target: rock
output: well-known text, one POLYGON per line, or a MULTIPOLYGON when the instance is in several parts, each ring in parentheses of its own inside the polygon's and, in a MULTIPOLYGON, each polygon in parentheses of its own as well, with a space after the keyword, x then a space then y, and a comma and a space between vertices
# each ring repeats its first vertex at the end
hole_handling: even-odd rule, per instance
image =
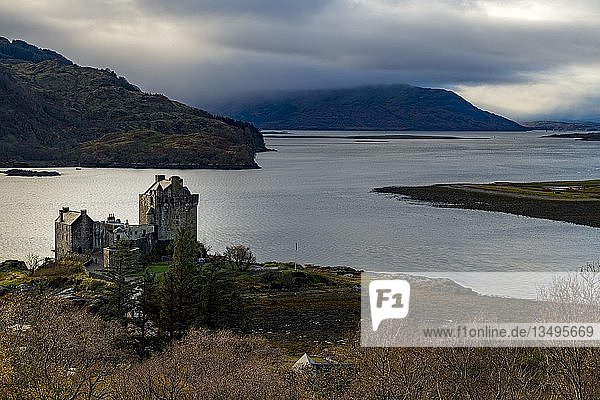
POLYGON ((23 283, 19 285, 16 288, 17 291, 23 293, 23 292, 27 292, 33 290, 33 286, 32 286, 28 284, 23 283))

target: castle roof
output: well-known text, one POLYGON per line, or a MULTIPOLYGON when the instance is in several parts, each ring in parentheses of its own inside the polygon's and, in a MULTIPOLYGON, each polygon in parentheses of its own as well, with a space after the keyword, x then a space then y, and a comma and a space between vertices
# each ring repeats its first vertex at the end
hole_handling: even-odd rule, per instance
POLYGON ((62 212, 62 222, 60 215, 57 219, 57 221, 59 221, 69 225, 73 224, 81 215, 81 213, 77 211, 69 211, 65 212, 62 212))
POLYGON ((63 213, 63 222, 70 225, 76 221, 81 215, 81 213, 80 212, 72 211, 68 211, 70 212, 63 213))
POLYGON ((159 190, 162 191, 172 187, 176 190, 182 188, 187 192, 189 191, 183 184, 183 180, 178 176, 172 176, 168 179, 163 175, 155 175, 155 182, 143 193, 146 194, 159 190))
POLYGON ((63 207, 63 209, 59 211, 59 215, 55 221, 65 223, 63 224, 71 225, 77 221, 80 217, 84 216, 88 218, 87 214, 87 210, 83 209, 80 211, 72 211, 67 207, 63 207))
POLYGON ((156 182, 148 189, 147 189, 145 193, 147 193, 153 191, 160 189, 159 188, 163 190, 167 188, 172 184, 171 180, 164 179, 156 182))

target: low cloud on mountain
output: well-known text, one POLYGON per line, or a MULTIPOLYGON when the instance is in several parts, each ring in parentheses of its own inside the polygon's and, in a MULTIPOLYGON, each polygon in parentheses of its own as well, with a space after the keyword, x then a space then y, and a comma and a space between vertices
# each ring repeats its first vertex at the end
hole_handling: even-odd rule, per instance
POLYGON ((11 2, 0 0, 0 35, 23 40, 58 51, 79 64, 110 67, 150 92, 161 92, 192 104, 206 107, 231 97, 254 91, 341 87, 380 83, 401 83, 454 89, 478 106, 518 119, 547 118, 597 118, 599 81, 595 73, 600 65, 600 3, 595 1, 521 0, 436 0, 428 2, 413 0, 321 0, 305 2, 289 0, 219 0, 208 1, 174 0, 167 2, 155 0, 100 0, 92 3, 67 0, 11 2))

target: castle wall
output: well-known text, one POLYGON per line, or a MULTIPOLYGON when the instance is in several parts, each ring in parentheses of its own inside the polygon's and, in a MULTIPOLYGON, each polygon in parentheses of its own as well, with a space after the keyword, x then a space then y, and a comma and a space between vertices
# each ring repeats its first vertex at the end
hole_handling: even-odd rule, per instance
POLYGON ((94 222, 87 214, 83 214, 80 218, 75 221, 71 226, 72 251, 78 253, 88 253, 93 251, 93 228, 94 222))
POLYGON ((72 247, 71 232, 70 226, 59 221, 55 221, 55 257, 58 259, 63 257, 72 251, 72 247))

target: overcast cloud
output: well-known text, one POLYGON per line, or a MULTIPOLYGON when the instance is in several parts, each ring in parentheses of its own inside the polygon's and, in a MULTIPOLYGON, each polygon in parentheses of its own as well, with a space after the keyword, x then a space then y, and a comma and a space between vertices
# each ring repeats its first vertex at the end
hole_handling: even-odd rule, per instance
POLYGON ((599 118, 600 86, 600 1, 518 0, 495 1, 489 0, 330 0, 219 0, 207 1, 185 0, 46 0, 23 0, 19 2, 0 0, 0 35, 13 39, 17 38, 57 51, 81 65, 109 67, 149 92, 159 92, 193 105, 208 107, 216 102, 247 92, 312 88, 345 87, 378 83, 401 83, 453 89, 478 106, 520 120, 543 118, 599 118))

